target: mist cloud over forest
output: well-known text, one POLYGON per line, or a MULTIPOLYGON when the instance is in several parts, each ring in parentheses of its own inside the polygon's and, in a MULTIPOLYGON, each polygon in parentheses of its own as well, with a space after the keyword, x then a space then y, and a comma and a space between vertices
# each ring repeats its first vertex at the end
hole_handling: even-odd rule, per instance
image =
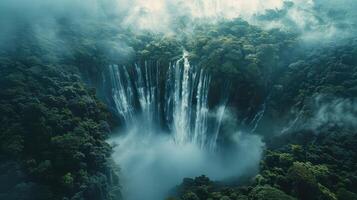
POLYGON ((57 0, 52 1, 36 0, 2 0, 0 4, 0 25, 3 29, 0 33, 0 49, 9 48, 14 49, 22 36, 31 37, 44 49, 50 49, 54 52, 71 55, 73 43, 63 32, 68 31, 66 26, 72 27, 71 31, 79 37, 86 35, 92 37, 100 37, 96 42, 103 51, 107 51, 107 55, 115 60, 129 58, 133 51, 122 36, 116 36, 125 30, 131 30, 137 34, 146 31, 174 36, 179 32, 191 34, 193 29, 197 24, 208 23, 216 24, 223 20, 231 20, 238 17, 246 20, 250 23, 267 30, 278 29, 295 33, 302 39, 311 42, 326 43, 326 41, 335 41, 353 36, 356 30, 357 17, 355 11, 357 7, 356 1, 346 0, 342 2, 314 0, 307 1, 295 0, 244 1, 228 0, 215 0, 203 1, 199 0, 189 1, 177 0, 171 1, 165 0, 145 1, 137 0, 133 1, 119 0, 91 0, 86 2, 65 0, 61 1, 57 0), (117 29, 111 36, 101 34, 101 31, 96 28, 100 24, 108 29, 117 29))
MULTIPOLYGON (((140 0, 129 1, 123 0, 91 0, 84 3, 77 0, 73 1, 65 0, 61 1, 27 0, 4 0, 0 2, 0 22, 3 30, 1 34, 1 38, 8 37, 13 30, 26 24, 32 26, 45 26, 52 22, 65 19, 74 22, 79 22, 92 21, 114 23, 114 25, 133 28, 136 30, 148 30, 169 33, 173 34, 173 26, 178 23, 182 19, 197 21, 208 21, 218 23, 220 20, 240 17, 252 23, 269 29, 274 28, 279 28, 293 30, 302 33, 306 33, 305 37, 310 38, 319 38, 324 37, 328 38, 348 36, 355 28, 357 19, 355 11, 357 7, 357 3, 353 0, 334 1, 312 0, 307 1, 297 0, 275 0, 263 1, 259 0, 247 1, 225 0, 211 0, 205 1, 197 0, 191 1, 175 0, 171 1, 165 0, 146 1, 140 0), (261 16, 266 16, 263 20, 261 16)), ((56 29, 55 25, 47 29, 56 29)))
POLYGON ((92 200, 157 200, 173 195, 172 200, 228 199, 271 200, 265 198, 270 194, 280 200, 353 200, 357 199, 356 150, 357 106, 357 0, 89 0, 0 0, 0 84, 3 88, 0 93, 0 200, 45 200, 49 199, 92 200))

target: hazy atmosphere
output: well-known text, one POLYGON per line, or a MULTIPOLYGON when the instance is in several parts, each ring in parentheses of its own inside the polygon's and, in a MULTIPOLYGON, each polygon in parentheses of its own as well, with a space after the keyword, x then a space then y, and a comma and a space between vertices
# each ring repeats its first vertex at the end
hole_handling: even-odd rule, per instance
POLYGON ((357 200, 357 100, 357 0, 169 0, 89 0, 85 2, 77 0, 0 0, 0 200, 240 200, 357 200))

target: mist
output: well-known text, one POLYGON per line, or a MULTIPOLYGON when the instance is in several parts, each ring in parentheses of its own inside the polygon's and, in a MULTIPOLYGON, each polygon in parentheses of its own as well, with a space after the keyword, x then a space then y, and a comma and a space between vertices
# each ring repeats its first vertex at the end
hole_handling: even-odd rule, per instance
POLYGON ((310 130, 316 133, 320 133, 322 128, 340 128, 344 129, 346 128, 352 130, 357 127, 357 106, 356 99, 352 98, 347 98, 335 97, 327 95, 322 95, 320 94, 313 97, 310 101, 308 106, 299 110, 293 109, 291 114, 290 112, 290 119, 287 125, 283 126, 280 132, 282 134, 297 132, 303 130, 310 130))
POLYGON ((313 119, 310 126, 314 129, 316 129, 327 125, 333 127, 333 126, 349 128, 353 129, 357 127, 357 104, 355 99, 332 98, 328 98, 321 96, 317 96, 315 102, 316 108, 314 112, 313 119))
MULTIPOLYGON (((218 151, 211 151, 194 143, 177 144, 172 137, 172 133, 165 133, 160 130, 144 131, 148 128, 143 128, 138 125, 128 128, 124 135, 111 138, 108 142, 115 146, 113 157, 121 168, 122 191, 124 198, 129 200, 148 199, 163 199, 169 195, 169 191, 171 191, 186 177, 196 177, 204 174, 214 180, 221 181, 230 180, 234 178, 239 181, 241 176, 254 175, 258 172, 259 165, 264 147, 261 137, 237 131, 228 133, 231 141, 229 147, 220 146, 218 151)), ((231 131, 235 130, 231 128, 231 131)))
MULTIPOLYGON (((121 64, 128 60, 140 63, 135 56, 134 45, 137 35, 145 35, 153 34, 159 37, 170 36, 177 38, 188 33, 192 33, 196 25, 213 24, 240 19, 265 30, 277 30, 296 34, 299 42, 316 46, 332 41, 339 41, 356 35, 357 19, 357 0, 334 0, 245 0, 86 0, 0 0, 0 53, 31 51, 22 47, 20 39, 24 38, 47 52, 38 52, 46 60, 62 60, 56 55, 75 60, 83 48, 92 47, 93 53, 81 57, 75 64, 83 65, 84 72, 89 62, 100 70, 92 72, 101 84, 109 84, 108 91, 101 91, 108 104, 120 125, 107 141, 114 148, 112 158, 121 169, 120 175, 123 195, 126 200, 149 200, 164 199, 172 189, 186 177, 196 177, 204 174, 216 181, 225 181, 233 178, 239 183, 241 175, 257 175, 265 146, 262 136, 257 135, 256 130, 265 113, 265 107, 253 117, 251 131, 244 130, 236 124, 242 124, 228 106, 229 94, 225 98, 222 91, 214 94, 225 100, 217 105, 209 105, 209 95, 212 76, 204 69, 189 63, 190 49, 184 50, 183 55, 177 55, 167 68, 151 65, 146 62, 143 66, 136 64, 129 69, 121 64), (90 62, 101 56, 105 55, 105 62, 90 62), (109 77, 105 77, 105 71, 109 71, 109 77)), ((297 111, 286 127, 282 127, 281 133, 296 131, 306 128, 315 130, 327 124, 352 128, 357 128, 357 105, 355 100, 337 99, 326 101, 316 98, 311 118, 305 120, 303 111, 297 111)), ((235 54, 252 61, 248 68, 255 68, 260 72, 257 55, 265 53, 264 48, 243 47, 240 42, 234 41, 237 47, 245 48, 247 55, 239 52, 235 54)), ((225 67, 233 71, 239 71, 233 63, 227 62, 225 67)), ((242 116, 248 120, 252 116, 242 116)), ((227 36, 227 43, 232 41, 227 36)))
POLYGON ((0 2, 0 22, 3 30, 0 36, 3 41, 13 33, 20 26, 27 23, 33 26, 40 24, 48 31, 57 27, 51 26, 46 27, 49 21, 64 18, 74 22, 83 23, 90 21, 93 22, 108 22, 114 25, 128 28, 138 31, 146 30, 170 34, 175 34, 174 27, 178 20, 183 17, 189 18, 193 24, 198 22, 211 23, 218 23, 222 20, 231 20, 237 18, 241 18, 253 24, 269 29, 276 28, 294 31, 302 34, 302 38, 310 40, 320 38, 346 37, 353 32, 355 32, 357 2, 353 0, 334 1, 312 0, 307 1, 297 0, 270 0, 266 1, 258 0, 249 1, 229 0, 210 0, 206 1, 198 0, 191 1, 179 0, 170 1, 168 0, 157 0, 153 1, 137 0, 130 1, 126 0, 110 0, 106 1, 98 0, 91 0, 84 3, 78 0, 73 1, 67 0, 61 1, 57 0, 53 1, 37 0, 32 1, 28 0, 4 0, 0 2))
POLYGON ((94 44, 103 52, 104 52, 111 58, 128 57, 131 52, 130 47, 126 46, 126 42, 119 40, 120 13, 118 11, 119 4, 114 0, 103 1, 99 0, 91 0, 84 3, 82 1, 58 0, 53 1, 33 0, 17 0, 13 1, 9 0, 0 1, 0 25, 2 30, 0 33, 0 50, 3 53, 20 52, 25 50, 21 48, 21 42, 33 45, 49 54, 52 60, 62 56, 68 56, 69 58, 75 54, 76 48, 81 45, 85 45, 85 39, 90 38, 97 38, 94 44), (114 32, 112 34, 105 34, 109 29, 114 32), (106 35, 106 37, 101 36, 106 35))
MULTIPOLYGON (((128 3, 124 0, 119 0, 119 4, 128 5, 122 9, 125 14, 123 18, 122 25, 133 29, 137 31, 143 30, 147 30, 155 32, 161 32, 169 34, 175 34, 175 24, 183 17, 189 18, 193 26, 197 23, 218 23, 222 20, 231 20, 237 18, 242 18, 250 23, 266 29, 270 29, 277 28, 283 30, 295 32, 299 34, 301 39, 310 42, 316 40, 334 40, 342 38, 350 37, 355 31, 357 19, 355 11, 357 8, 357 2, 352 0, 335 1, 311 0, 307 1, 297 0, 274 0, 264 1, 258 0, 248 1, 226 0, 212 0, 206 1, 198 0, 190 1, 176 0, 172 1, 162 0, 151 2, 140 0, 131 1, 128 3)), ((188 29, 193 28, 190 25, 188 29)))
POLYGON ((76 40, 80 41, 80 37, 87 34, 98 39, 97 43, 112 61, 119 62, 133 55, 133 50, 121 35, 123 31, 127 29, 132 31, 136 34, 143 34, 147 31, 157 34, 161 33, 172 36, 190 33, 197 24, 214 23, 241 18, 252 24, 267 30, 276 29, 297 33, 302 42, 313 44, 341 40, 355 35, 357 2, 352 0, 345 0, 337 2, 331 0, 327 1, 315 0, 306 1, 296 0, 275 0, 263 1, 259 0, 249 1, 225 0, 211 0, 207 1, 197 0, 192 1, 176 0, 172 1, 166 0, 145 1, 141 0, 130 1, 126 0, 91 0, 84 3, 78 0, 73 1, 67 0, 62 1, 56 0, 50 2, 43 0, 2 0, 0 4, 0 25, 2 30, 0 34, 0 50, 14 50, 18 40, 24 36, 29 37, 33 36, 37 41, 37 45, 44 49, 49 50, 58 54, 73 55, 73 41, 63 35, 63 31, 68 31, 69 25, 72 32, 78 34, 76 40), (96 27, 110 27, 117 30, 110 36, 102 34, 96 27), (179 28, 183 22, 184 28, 179 28))
POLYGON ((113 65, 109 66, 109 72, 112 89, 112 96, 118 116, 122 119, 124 126, 108 141, 115 147, 113 157, 121 168, 124 198, 131 200, 146 199, 164 199, 172 189, 186 177, 192 177, 206 175, 215 180, 220 181, 235 178, 238 183, 240 176, 257 174, 259 163, 264 148, 264 144, 261 138, 253 133, 241 131, 234 115, 227 106, 228 94, 224 91, 215 94, 223 101, 212 107, 208 107, 208 95, 211 89, 211 76, 202 68, 190 64, 188 52, 183 51, 182 57, 168 67, 166 74, 157 64, 147 63, 143 65, 137 64, 131 68, 125 66, 113 65), (159 82, 158 74, 165 77, 165 82, 159 82), (136 191, 140 187, 140 192, 136 191))
MULTIPOLYGON (((173 33, 174 25, 181 17, 187 17, 192 20, 197 22, 212 23, 219 23, 220 20, 229 20, 240 17, 247 20, 251 18, 256 14, 261 14, 270 9, 278 9, 282 7, 283 1, 270 0, 266 1, 257 0, 249 1, 223 0, 210 0, 206 1, 198 0, 191 1, 177 0, 172 1, 168 0, 158 0, 151 2, 143 0, 136 0, 129 3, 121 3, 129 6, 125 9, 127 13, 124 18, 123 25, 128 26, 137 30, 148 30, 156 32, 173 33)), ((119 2, 127 2, 124 0, 119 0, 119 2)))

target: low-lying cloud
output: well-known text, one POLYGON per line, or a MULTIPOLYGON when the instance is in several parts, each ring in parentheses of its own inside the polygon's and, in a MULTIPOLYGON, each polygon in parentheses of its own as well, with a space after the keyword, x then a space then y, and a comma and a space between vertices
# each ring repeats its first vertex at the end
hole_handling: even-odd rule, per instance
POLYGON ((349 0, 336 1, 328 0, 311 0, 307 1, 299 0, 293 0, 289 1, 285 1, 284 5, 281 9, 271 10, 265 15, 265 18, 259 17, 264 20, 256 22, 261 26, 268 28, 277 28, 291 31, 299 33, 302 39, 309 41, 313 40, 334 39, 346 38, 352 36, 356 32, 357 16, 355 11, 357 8, 357 1, 349 0))
POLYGON ((249 1, 239 0, 157 0, 148 2, 144 0, 135 0, 125 4, 126 0, 119 0, 122 4, 129 5, 122 11, 125 12, 122 25, 130 27, 138 31, 143 30, 147 30, 156 32, 173 33, 174 28, 172 27, 181 22, 183 18, 194 24, 198 22, 213 23, 218 23, 222 20, 230 20, 236 18, 241 18, 251 23, 262 27, 268 29, 276 28, 295 32, 299 34, 303 40, 312 41, 312 40, 337 39, 353 36, 357 22, 357 15, 355 11, 357 8, 357 1, 351 0, 334 1, 330 0, 264 0, 253 0, 249 1))
MULTIPOLYGON (((357 0, 343 0, 339 1, 327 0, 252 0, 248 1, 242 0, 154 0, 150 1, 144 0, 90 0, 85 2, 78 0, 1 0, 0 5, 0 25, 2 29, 0 36, 0 42, 3 46, 20 27, 38 25, 49 31, 57 29, 56 23, 60 19, 65 19, 80 24, 84 24, 89 21, 93 22, 110 23, 114 26, 128 28, 138 32, 143 30, 164 33, 176 34, 175 26, 186 23, 186 28, 192 28, 197 22, 212 23, 218 23, 222 20, 230 20, 236 18, 243 18, 251 23, 268 29, 275 28, 297 32, 307 41, 350 37, 354 35, 357 22, 357 0)), ((91 31, 78 28, 78 31, 91 31)))
POLYGON ((203 174, 214 180, 220 180, 247 174, 253 174, 257 172, 263 149, 263 143, 258 136, 244 134, 239 132, 233 134, 234 144, 229 150, 227 149, 221 152, 214 152, 203 149, 194 143, 178 144, 173 141, 171 135, 157 132, 149 133, 142 132, 140 128, 136 127, 131 127, 129 133, 117 138, 112 138, 110 142, 117 144, 113 158, 121 167, 121 175, 123 187, 123 194, 126 199, 131 200, 147 199, 151 200, 156 199, 164 199, 168 192, 181 182, 184 177, 192 177, 199 176, 203 174))
POLYGON ((327 99, 327 100, 322 97, 318 97, 316 100, 316 105, 317 109, 316 110, 311 124, 312 128, 317 128, 325 126, 334 126, 350 128, 357 128, 357 101, 354 99, 341 99, 343 98, 327 99))
POLYGON ((288 126, 283 127, 280 133, 282 134, 289 133, 301 130, 306 130, 306 129, 314 131, 318 133, 324 128, 335 127, 353 129, 357 128, 357 103, 356 99, 352 99, 340 98, 320 95, 316 95, 318 96, 313 97, 310 105, 308 106, 309 114, 306 113, 306 107, 299 111, 293 112, 295 113, 290 116, 294 116, 287 125, 288 126))
MULTIPOLYGON (((236 0, 162 0, 149 1, 144 0, 134 0, 127 4, 128 6, 125 10, 126 14, 123 25, 154 31, 165 32, 169 32, 174 24, 182 17, 187 17, 192 20, 206 20, 212 22, 212 21, 216 22, 220 20, 228 19, 228 20, 240 17, 247 19, 253 16, 253 15, 261 13, 269 9, 278 9, 282 7, 284 1, 278 0, 252 0, 250 1, 236 0)), ((125 4, 126 0, 119 0, 120 4, 125 4)))

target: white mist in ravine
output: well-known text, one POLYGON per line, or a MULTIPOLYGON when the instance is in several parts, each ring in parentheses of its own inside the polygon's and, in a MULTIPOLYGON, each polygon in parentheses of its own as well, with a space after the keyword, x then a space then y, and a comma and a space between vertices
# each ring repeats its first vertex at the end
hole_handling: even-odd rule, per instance
POLYGON ((228 118, 226 106, 228 95, 222 95, 222 103, 211 110, 208 105, 208 98, 211 80, 210 76, 204 69, 190 65, 187 52, 184 52, 182 58, 170 65, 166 71, 159 68, 159 64, 146 62, 142 65, 136 64, 131 68, 123 66, 111 65, 109 69, 112 85, 112 97, 117 113, 125 125, 117 135, 109 140, 115 147, 113 157, 121 169, 121 174, 124 198, 128 200, 153 200, 164 199, 168 192, 181 182, 183 178, 198 176, 204 174, 215 180, 221 180, 234 177, 257 170, 263 144, 258 136, 244 134, 234 129, 230 135, 232 141, 229 148, 218 144, 220 129, 228 118), (166 81, 160 81, 160 76, 166 77, 166 81))

